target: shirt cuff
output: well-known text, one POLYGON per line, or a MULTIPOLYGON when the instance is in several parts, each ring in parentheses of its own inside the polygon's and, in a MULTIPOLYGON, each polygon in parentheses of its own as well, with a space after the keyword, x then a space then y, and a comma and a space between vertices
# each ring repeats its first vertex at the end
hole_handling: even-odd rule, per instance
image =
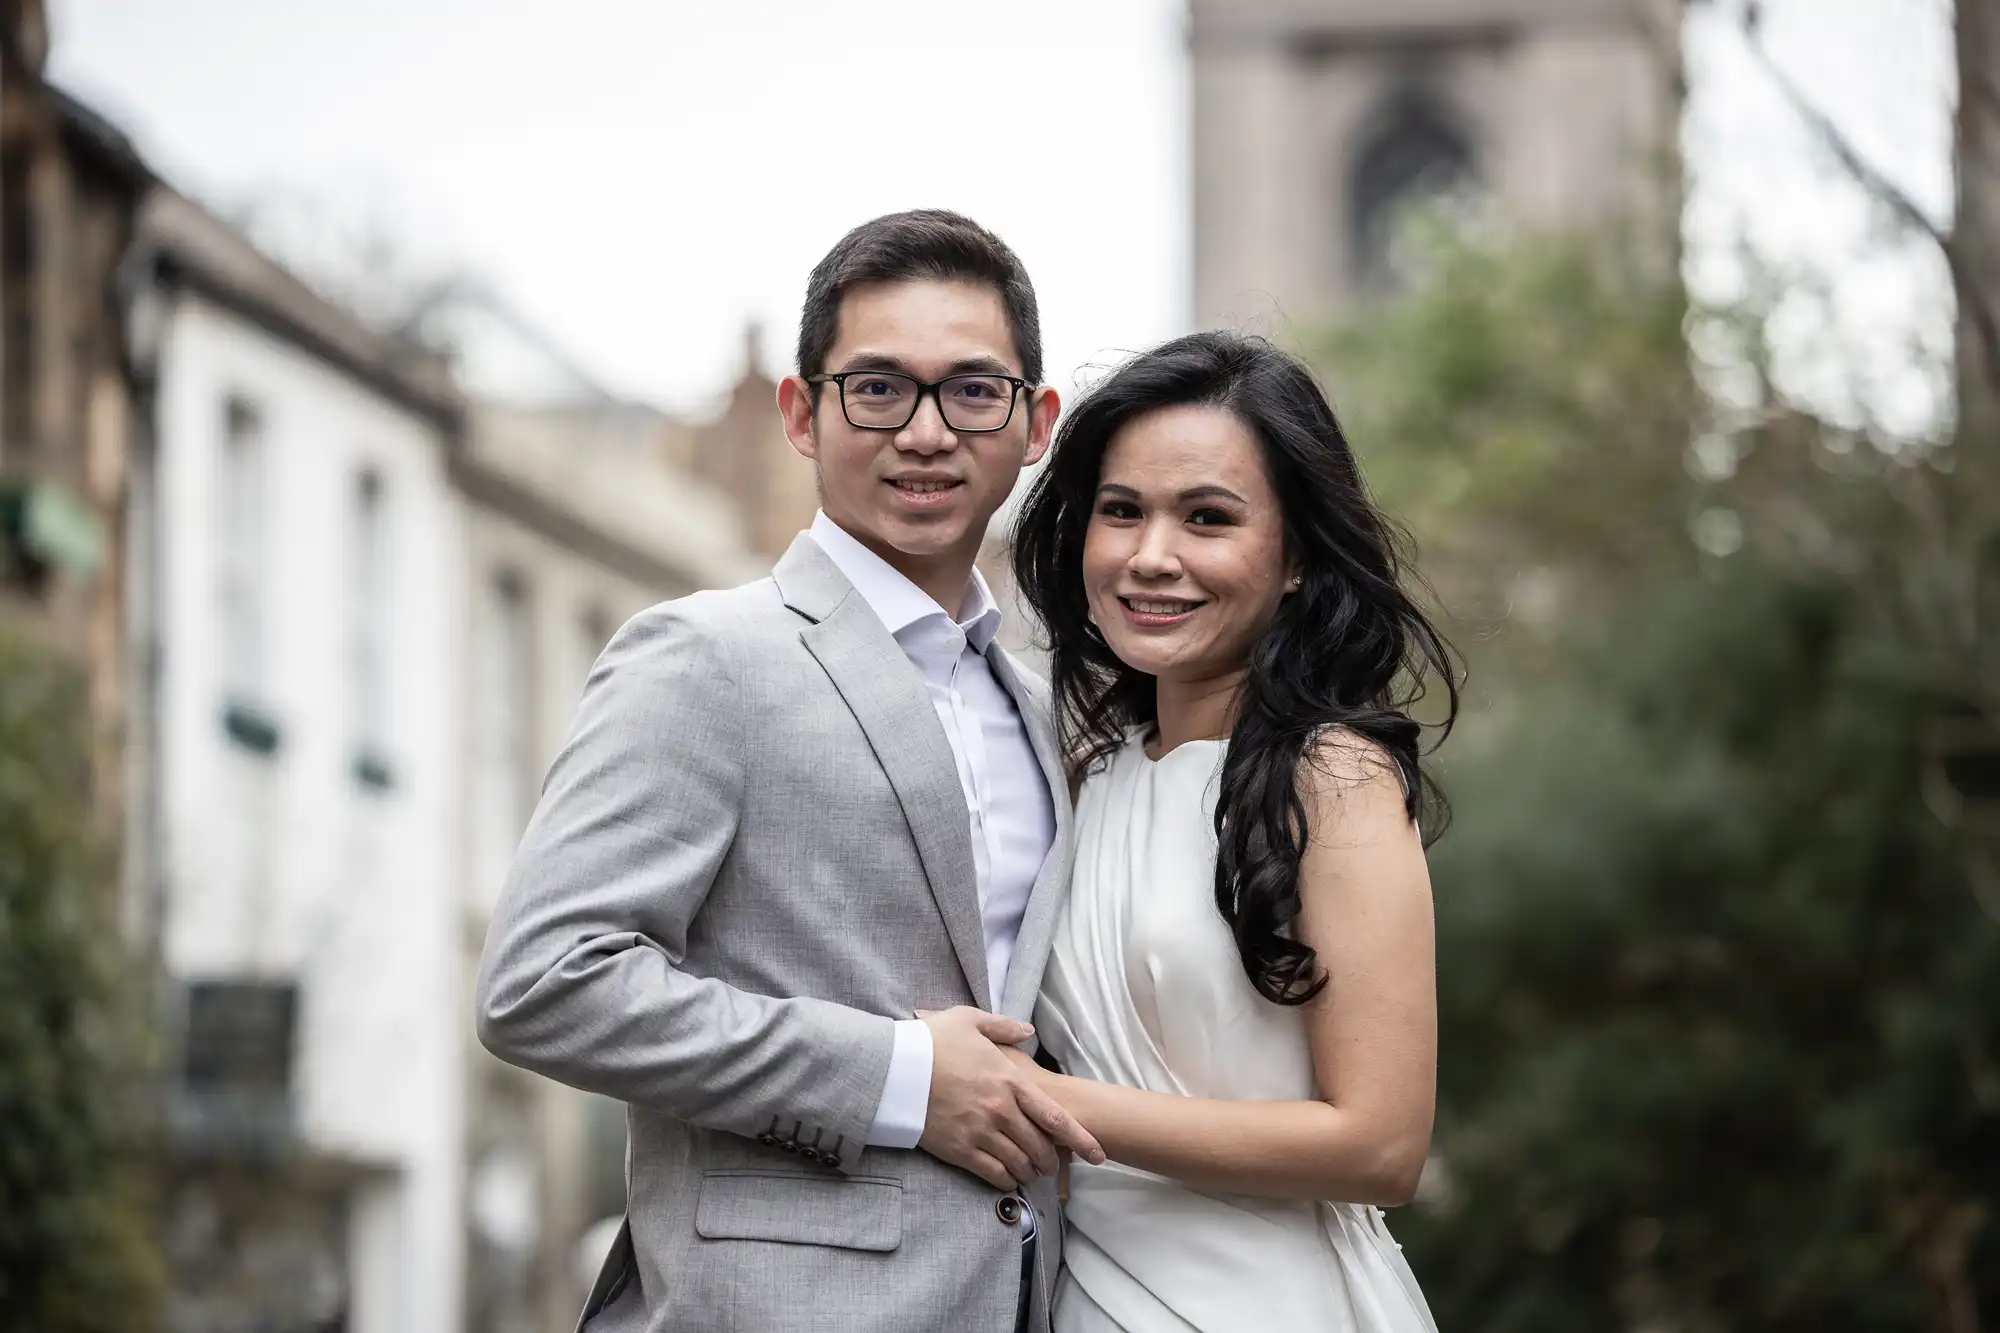
POLYGON ((892 1054, 884 1087, 866 1142, 871 1146, 907 1149, 916 1148, 925 1128, 933 1064, 932 1035, 923 1020, 898 1020, 894 1025, 892 1054))

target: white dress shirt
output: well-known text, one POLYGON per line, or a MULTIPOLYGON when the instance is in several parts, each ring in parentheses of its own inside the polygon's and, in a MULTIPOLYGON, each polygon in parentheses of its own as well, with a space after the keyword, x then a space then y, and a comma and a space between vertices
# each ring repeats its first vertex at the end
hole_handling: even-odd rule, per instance
MULTIPOLYGON (((821 512, 809 533, 890 632, 923 679, 954 758, 967 807, 982 923, 991 1005, 1000 1005, 1026 904, 1056 834, 1051 793, 1015 703, 993 674, 986 656, 1003 618, 983 577, 975 569, 960 615, 952 616, 925 592, 821 512)), ((897 1021, 889 1072, 868 1139, 870 1145, 913 1149, 922 1136, 926 1120, 933 1054, 929 1030, 920 1020, 897 1021)))

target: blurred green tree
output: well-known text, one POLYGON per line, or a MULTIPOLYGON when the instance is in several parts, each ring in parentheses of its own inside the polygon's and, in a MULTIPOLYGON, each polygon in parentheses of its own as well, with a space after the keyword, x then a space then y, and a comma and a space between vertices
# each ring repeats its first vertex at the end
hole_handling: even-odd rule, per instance
POLYGON ((1463 1333, 1601 1333, 1612 1329, 1979 1330, 2000 1316, 2000 905, 1991 838, 1962 816, 1924 739, 1938 718, 1978 712, 1985 688, 1940 616, 1954 573, 1926 537, 1927 497, 1954 484, 1949 442, 1878 440, 1819 421, 1768 383, 1758 312, 1691 310, 1679 285, 1634 247, 1548 240, 1482 246, 1437 240, 1412 291, 1320 348, 1334 395, 1376 490, 1414 529, 1473 671, 1469 713, 1442 760, 1458 818, 1435 852, 1443 1044, 1435 1188, 1396 1222, 1442 1326, 1463 1333))
POLYGON ((141 1003, 133 966, 105 901, 110 869, 90 814, 84 694, 78 675, 53 653, 16 629, 0 629, 0 1330, 9 1333, 132 1333, 156 1327, 164 1281, 144 1167, 141 1003))

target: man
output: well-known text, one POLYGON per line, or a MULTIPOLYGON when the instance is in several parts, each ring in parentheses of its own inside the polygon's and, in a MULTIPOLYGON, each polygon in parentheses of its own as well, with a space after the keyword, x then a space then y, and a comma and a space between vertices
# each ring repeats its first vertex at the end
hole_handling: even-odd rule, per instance
POLYGON ((487 941, 477 993, 480 1039, 503 1060, 629 1103, 629 1219, 584 1316, 590 1330, 999 1330, 1046 1326, 1060 1243, 1053 1177, 1061 1148, 1102 1160, 1092 1138, 1015 1072, 997 1045, 1023 1043, 1069 869, 1069 817, 1045 692, 993 642, 999 614, 973 563, 988 524, 1024 467, 1047 449, 1059 402, 1043 385, 1036 297, 1018 259, 999 239, 960 215, 926 210, 876 219, 845 236, 812 272, 801 322, 797 369, 777 394, 788 438, 816 467, 823 511, 762 582, 658 605, 625 626, 602 655, 519 851, 487 941))

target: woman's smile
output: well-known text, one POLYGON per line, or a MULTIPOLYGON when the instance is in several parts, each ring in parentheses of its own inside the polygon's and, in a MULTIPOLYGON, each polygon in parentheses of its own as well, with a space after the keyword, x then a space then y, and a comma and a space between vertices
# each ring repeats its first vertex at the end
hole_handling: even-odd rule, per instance
POLYGON ((1128 619, 1136 626, 1142 628, 1174 628, 1186 623, 1198 608, 1204 604, 1203 600, 1121 596, 1116 598, 1125 609, 1128 619))

